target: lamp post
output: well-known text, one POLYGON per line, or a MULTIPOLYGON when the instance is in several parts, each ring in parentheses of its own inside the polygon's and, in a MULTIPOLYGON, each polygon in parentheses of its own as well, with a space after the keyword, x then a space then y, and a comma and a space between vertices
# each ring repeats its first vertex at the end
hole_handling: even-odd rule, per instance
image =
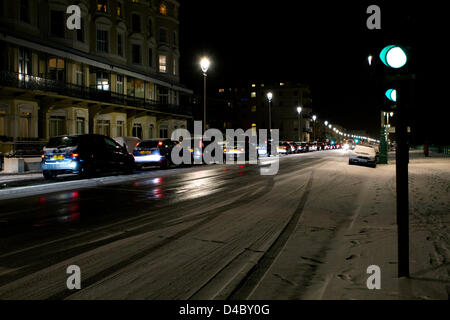
POLYGON ((205 57, 201 59, 200 64, 201 68, 203 72, 204 80, 204 101, 203 127, 204 133, 206 130, 206 84, 207 72, 210 66, 210 60, 207 58, 205 57))
POLYGON ((312 118, 314 122, 313 133, 313 141, 317 140, 316 139, 316 122, 317 116, 315 115, 313 115, 312 118))
POLYGON ((298 119, 298 140, 299 142, 302 141, 301 137, 300 120, 300 116, 302 109, 302 107, 297 107, 298 119))
POLYGON ((324 123, 325 127, 324 126, 325 132, 324 131, 325 134, 325 139, 327 139, 327 128, 329 123, 327 122, 329 121, 325 121, 324 123))
POLYGON ((269 103, 269 134, 267 148, 267 152, 270 158, 271 154, 271 137, 272 139, 271 130, 271 103, 273 96, 272 92, 268 92, 267 94, 267 98, 269 103))

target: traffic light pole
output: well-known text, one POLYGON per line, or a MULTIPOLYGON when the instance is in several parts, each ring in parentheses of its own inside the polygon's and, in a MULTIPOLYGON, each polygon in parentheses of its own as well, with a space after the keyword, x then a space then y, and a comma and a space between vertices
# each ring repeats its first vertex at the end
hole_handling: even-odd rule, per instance
POLYGON ((407 138, 407 127, 406 110, 408 106, 408 100, 411 94, 409 86, 409 80, 402 80, 397 82, 398 86, 396 120, 396 182, 397 202, 396 206, 397 212, 398 242, 398 277, 410 277, 409 260, 409 195, 408 176, 409 148, 407 138))

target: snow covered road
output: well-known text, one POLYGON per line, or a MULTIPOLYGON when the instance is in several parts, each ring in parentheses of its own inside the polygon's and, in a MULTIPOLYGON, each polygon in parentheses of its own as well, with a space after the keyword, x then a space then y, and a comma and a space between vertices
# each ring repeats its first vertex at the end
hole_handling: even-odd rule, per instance
POLYGON ((281 159, 279 173, 274 176, 260 176, 258 166, 242 165, 225 165, 186 169, 169 175, 154 176, 137 180, 1 201, 0 222, 0 299, 398 299, 447 299, 449 245, 448 232, 450 207, 449 196, 450 168, 448 159, 429 159, 411 163, 412 234, 412 279, 396 280, 395 170, 393 165, 379 166, 375 169, 348 165, 348 158, 344 151, 337 150, 288 156, 281 159), (366 268, 374 263, 382 269, 382 290, 368 290, 366 286, 366 268), (71 291, 66 288, 68 265, 77 265, 82 269, 81 291, 71 291))

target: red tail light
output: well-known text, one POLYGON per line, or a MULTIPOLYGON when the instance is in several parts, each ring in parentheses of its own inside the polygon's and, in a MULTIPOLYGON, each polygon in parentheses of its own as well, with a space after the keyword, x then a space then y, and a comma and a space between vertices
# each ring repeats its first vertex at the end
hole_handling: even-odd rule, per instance
POLYGON ((42 153, 41 158, 45 158, 45 154, 43 154, 42 153))
POLYGON ((162 146, 163 144, 162 140, 161 142, 160 140, 158 143, 158 146, 162 146))

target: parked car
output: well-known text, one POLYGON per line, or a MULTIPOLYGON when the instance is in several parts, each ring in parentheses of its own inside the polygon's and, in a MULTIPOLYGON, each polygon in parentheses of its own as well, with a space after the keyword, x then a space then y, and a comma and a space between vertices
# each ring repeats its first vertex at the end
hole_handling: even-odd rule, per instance
POLYGON ((158 166, 163 169, 170 167, 173 163, 171 158, 171 154, 172 150, 175 146, 179 145, 179 141, 173 141, 170 139, 157 139, 153 140, 145 140, 139 143, 133 152, 133 154, 137 169, 141 169, 146 166, 158 166))
POLYGON ((349 160, 349 165, 356 164, 360 164, 372 166, 374 169, 376 166, 376 152, 374 148, 366 146, 358 145, 357 145, 354 150, 350 153, 349 160))
POLYGON ((122 146, 126 147, 127 151, 131 154, 133 154, 133 152, 136 147, 141 141, 142 140, 136 137, 115 137, 117 138, 113 138, 116 142, 122 146))
POLYGON ((112 139, 105 136, 93 134, 71 136, 67 135, 51 138, 43 149, 41 164, 42 171, 45 179, 55 178, 59 174, 65 174, 69 173, 78 174, 83 177, 89 177, 99 172, 123 172, 128 174, 133 172, 134 166, 134 158, 127 150, 112 139))

